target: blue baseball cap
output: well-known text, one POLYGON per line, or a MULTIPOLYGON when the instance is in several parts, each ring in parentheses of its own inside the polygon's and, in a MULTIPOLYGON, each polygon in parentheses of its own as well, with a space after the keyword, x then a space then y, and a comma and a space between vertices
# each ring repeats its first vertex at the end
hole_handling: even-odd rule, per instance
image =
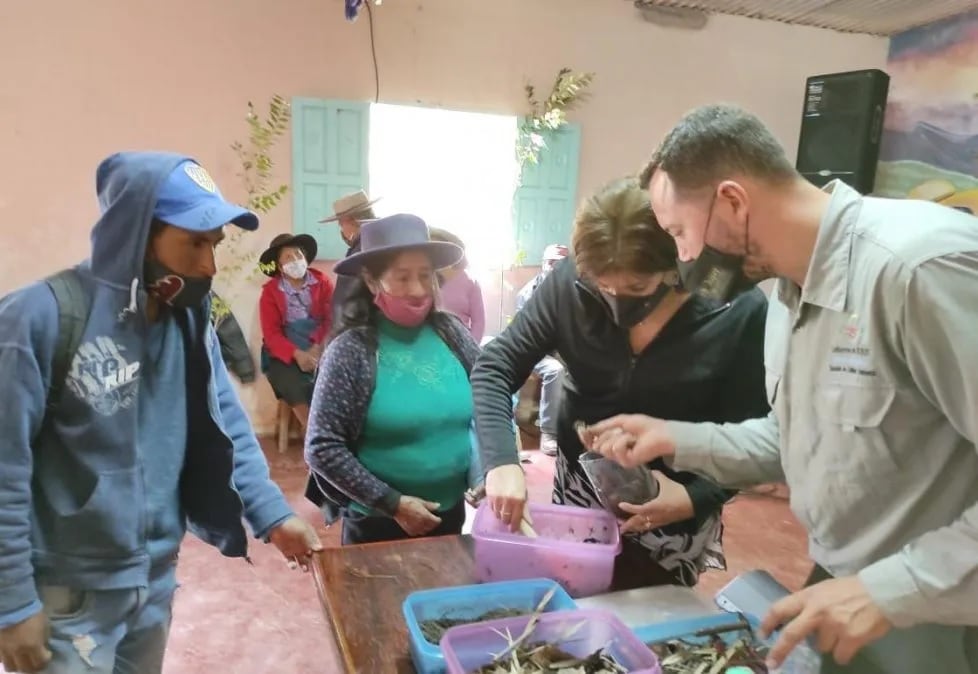
POLYGON ((188 160, 181 163, 172 171, 159 188, 153 215, 157 219, 175 227, 195 232, 204 232, 214 230, 230 222, 246 230, 256 230, 259 225, 258 217, 246 208, 230 203, 223 198, 216 184, 205 169, 194 161, 188 160))

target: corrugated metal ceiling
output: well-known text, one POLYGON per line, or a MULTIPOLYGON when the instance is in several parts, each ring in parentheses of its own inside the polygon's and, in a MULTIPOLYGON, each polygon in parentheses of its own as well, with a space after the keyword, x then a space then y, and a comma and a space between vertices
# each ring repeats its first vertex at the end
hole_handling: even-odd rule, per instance
POLYGON ((888 36, 918 26, 933 22, 978 8, 978 0, 637 0, 636 6, 656 6, 695 9, 713 13, 719 13, 834 29, 838 31, 888 36))

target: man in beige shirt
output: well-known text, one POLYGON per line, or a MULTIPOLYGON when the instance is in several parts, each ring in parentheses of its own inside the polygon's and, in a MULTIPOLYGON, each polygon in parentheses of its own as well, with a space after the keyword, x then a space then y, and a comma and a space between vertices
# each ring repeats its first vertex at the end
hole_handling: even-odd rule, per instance
POLYGON ((731 106, 714 105, 690 111, 666 137, 643 175, 658 222, 677 239, 683 283, 704 294, 723 297, 765 278, 778 278, 768 314, 765 363, 772 413, 766 418, 725 425, 680 423, 635 416, 619 416, 592 427, 593 448, 629 466, 672 455, 676 469, 702 472, 727 487, 785 480, 791 489, 791 507, 807 531, 816 568, 807 588, 774 605, 763 628, 783 628, 771 660, 778 661, 808 636, 828 655, 823 671, 906 673, 978 674, 978 269, 978 219, 936 204, 863 197, 839 181, 819 190, 799 176, 772 135, 756 117, 731 106))

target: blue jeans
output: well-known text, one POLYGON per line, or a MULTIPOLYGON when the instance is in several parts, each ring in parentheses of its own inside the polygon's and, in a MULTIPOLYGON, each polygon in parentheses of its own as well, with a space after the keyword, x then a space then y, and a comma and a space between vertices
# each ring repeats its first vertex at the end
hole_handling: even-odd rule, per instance
POLYGON ((49 646, 53 656, 43 674, 160 674, 172 615, 172 602, 177 585, 174 567, 170 567, 152 578, 148 587, 118 590, 82 591, 62 586, 39 585, 38 591, 51 627, 49 646))
POLYGON ((541 390, 538 417, 538 425, 543 433, 556 436, 556 411, 559 405, 565 367, 561 362, 552 356, 546 356, 534 367, 534 371, 541 380, 541 390))

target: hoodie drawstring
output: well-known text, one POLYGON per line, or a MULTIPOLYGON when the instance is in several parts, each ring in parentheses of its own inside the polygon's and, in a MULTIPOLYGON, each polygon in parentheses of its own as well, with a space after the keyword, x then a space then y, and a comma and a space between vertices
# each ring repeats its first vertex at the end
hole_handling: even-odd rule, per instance
POLYGON ((117 321, 122 322, 130 315, 136 315, 137 309, 137 298, 139 282, 138 277, 132 279, 130 286, 130 298, 129 305, 120 312, 117 321))

